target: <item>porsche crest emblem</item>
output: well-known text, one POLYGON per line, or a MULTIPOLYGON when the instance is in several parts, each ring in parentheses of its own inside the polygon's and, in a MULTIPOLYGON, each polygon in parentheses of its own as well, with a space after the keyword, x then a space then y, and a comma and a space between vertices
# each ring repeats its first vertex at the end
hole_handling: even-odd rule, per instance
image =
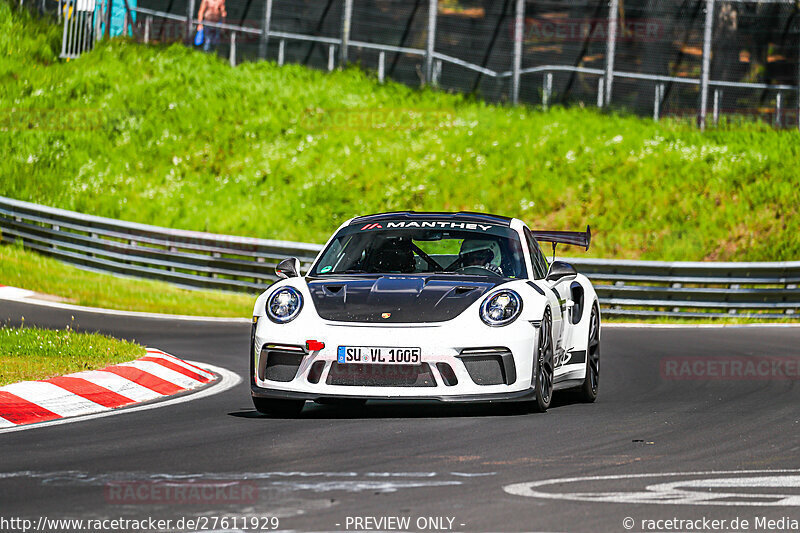
POLYGON ((387 312, 383 313, 381 315, 382 320, 383 319, 387 319, 391 317, 391 313, 387 312))

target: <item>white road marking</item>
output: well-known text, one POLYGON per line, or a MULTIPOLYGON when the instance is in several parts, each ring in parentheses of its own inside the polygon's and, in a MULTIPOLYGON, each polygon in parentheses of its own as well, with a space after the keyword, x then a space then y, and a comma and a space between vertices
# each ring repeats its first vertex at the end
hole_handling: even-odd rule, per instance
POLYGON ((219 381, 196 392, 158 402, 113 410, 87 415, 61 419, 45 422, 12 427, 0 430, 0 434, 34 429, 95 419, 160 408, 209 397, 228 390, 242 382, 242 378, 237 374, 227 369, 213 365, 191 361, 187 361, 193 364, 219 375, 219 381))
POLYGON ((800 496, 792 491, 782 492, 781 489, 795 489, 800 486, 800 469, 681 472, 579 477, 554 479, 505 485, 502 490, 510 494, 535 498, 592 502, 639 504, 700 505, 768 507, 775 506, 800 506, 800 496), (651 484, 621 491, 613 481, 628 480, 644 480, 677 477, 688 478, 672 482, 651 484), (555 485, 568 485, 575 483, 579 484, 577 492, 549 492, 541 489, 555 485), (591 490, 586 488, 586 483, 608 482, 609 490, 591 490), (747 489, 759 489, 748 493, 747 489), (713 476, 701 478, 697 476, 713 476), (771 491, 763 489, 776 489, 771 491))
POLYGON ((35 294, 33 291, 31 291, 14 287, 4 286, 0 286, 0 298, 5 299, 20 299, 29 297, 35 294))

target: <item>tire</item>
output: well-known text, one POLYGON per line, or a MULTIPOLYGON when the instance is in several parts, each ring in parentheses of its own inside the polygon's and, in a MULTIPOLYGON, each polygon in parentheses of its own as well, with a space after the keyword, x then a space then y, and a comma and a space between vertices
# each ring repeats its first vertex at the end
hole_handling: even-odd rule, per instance
POLYGON ((595 401, 598 393, 599 379, 600 347, 600 322, 599 311, 596 304, 594 304, 591 313, 589 321, 589 330, 586 357, 586 376, 583 383, 578 390, 578 394, 581 401, 587 403, 591 403, 595 401))
POLYGON ((299 415, 305 404, 305 400, 287 400, 252 397, 253 403, 256 410, 260 413, 268 415, 290 417, 299 415))
POLYGON ((552 321, 549 309, 547 309, 543 317, 539 333, 539 339, 537 345, 535 372, 533 377, 535 397, 531 403, 531 407, 534 412, 545 412, 549 407, 552 400, 554 371, 553 357, 554 353, 553 347, 552 328, 552 321))

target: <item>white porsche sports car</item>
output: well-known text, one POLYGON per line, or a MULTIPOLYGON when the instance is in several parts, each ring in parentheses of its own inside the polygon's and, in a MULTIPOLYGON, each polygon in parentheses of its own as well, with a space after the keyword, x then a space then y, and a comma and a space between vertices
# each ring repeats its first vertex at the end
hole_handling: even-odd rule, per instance
POLYGON ((257 411, 275 414, 299 413, 307 399, 321 403, 343 401, 357 402, 373 399, 424 399, 451 402, 527 401, 533 410, 546 411, 556 390, 574 389, 583 401, 592 402, 597 397, 600 348, 600 314, 597 296, 589 280, 567 263, 558 260, 548 264, 539 243, 580 245, 588 249, 591 232, 532 231, 519 219, 476 213, 397 212, 358 217, 345 222, 335 233, 303 277, 298 259, 286 259, 275 269, 280 280, 257 298, 253 315, 250 360, 251 395, 257 411))

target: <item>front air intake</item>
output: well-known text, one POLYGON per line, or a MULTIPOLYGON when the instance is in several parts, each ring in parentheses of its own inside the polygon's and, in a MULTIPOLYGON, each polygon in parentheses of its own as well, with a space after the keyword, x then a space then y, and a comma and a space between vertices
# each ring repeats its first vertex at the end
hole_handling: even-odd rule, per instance
POLYGON ((470 377, 476 385, 512 385, 516 380, 516 371, 512 352, 506 347, 490 347, 488 348, 471 348, 462 350, 458 357, 463 362, 470 377))
POLYGON ((266 344, 262 349, 259 361, 259 379, 280 382, 289 382, 293 380, 297 374, 299 368, 306 353, 302 346, 266 344))
POLYGON ((436 383, 428 364, 424 363, 420 365, 392 365, 370 364, 342 364, 334 362, 331 366, 326 382, 329 385, 349 386, 414 387, 435 387, 436 383))

